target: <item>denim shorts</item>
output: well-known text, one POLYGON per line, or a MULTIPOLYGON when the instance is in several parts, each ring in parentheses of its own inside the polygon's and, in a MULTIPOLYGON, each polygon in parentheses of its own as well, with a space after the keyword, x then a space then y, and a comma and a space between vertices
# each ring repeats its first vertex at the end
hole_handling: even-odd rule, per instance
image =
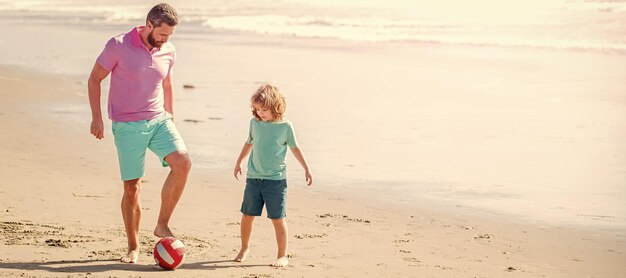
POLYGON ((149 149, 157 155, 164 167, 168 166, 164 159, 168 155, 176 151, 187 151, 186 147, 169 114, 165 113, 151 120, 146 120, 130 122, 113 122, 112 127, 115 144, 117 148, 121 177, 123 181, 126 181, 140 178, 144 175, 146 150, 149 149))
POLYGON ((280 180, 256 179, 247 178, 246 181, 246 185, 241 210, 242 214, 253 216, 261 216, 262 211, 264 204, 266 207, 267 217, 271 219, 280 219, 286 217, 286 208, 287 186, 286 179, 280 180))

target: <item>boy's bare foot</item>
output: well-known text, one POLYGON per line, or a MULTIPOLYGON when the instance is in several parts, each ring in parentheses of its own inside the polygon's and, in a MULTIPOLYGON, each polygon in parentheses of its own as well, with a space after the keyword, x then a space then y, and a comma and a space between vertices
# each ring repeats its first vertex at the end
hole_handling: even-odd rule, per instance
POLYGON ((242 262, 246 260, 247 258, 248 252, 249 254, 249 249, 241 249, 241 250, 234 260, 236 262, 242 262))
POLYGON ((154 233, 154 235, 160 238, 171 237, 175 237, 171 231, 169 227, 165 226, 159 226, 157 225, 153 233, 154 233))
POLYGON ((138 261, 139 254, 138 250, 131 250, 119 260, 123 263, 137 263, 138 261))
POLYGON ((286 256, 285 257, 281 257, 279 258, 273 263, 269 266, 278 267, 284 267, 288 265, 288 260, 286 256))

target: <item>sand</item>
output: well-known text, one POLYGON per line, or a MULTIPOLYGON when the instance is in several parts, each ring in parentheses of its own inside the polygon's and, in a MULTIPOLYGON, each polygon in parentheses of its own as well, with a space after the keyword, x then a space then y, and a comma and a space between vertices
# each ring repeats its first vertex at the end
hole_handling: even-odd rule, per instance
MULTIPOLYGON (((86 95, 85 76, 53 75, 22 68, 2 66, 0 70, 0 122, 3 131, 0 135, 0 248, 0 276, 13 277, 300 277, 623 277, 626 273, 626 234, 623 228, 607 228, 590 225, 560 225, 524 220, 502 214, 481 213, 463 206, 446 209, 424 200, 418 202, 394 201, 394 195, 382 190, 356 184, 344 185, 322 178, 310 188, 304 187, 294 163, 288 208, 290 266, 280 269, 268 267, 275 257, 275 243, 270 221, 261 216, 255 222, 249 259, 242 263, 231 262, 239 247, 239 206, 244 185, 231 177, 230 169, 239 149, 222 149, 223 154, 232 153, 232 161, 220 160, 194 165, 187 187, 171 223, 175 233, 186 244, 187 256, 185 264, 174 272, 161 270, 153 261, 151 251, 157 239, 151 235, 158 211, 160 186, 167 173, 153 156, 149 156, 142 195, 143 219, 140 235, 142 246, 139 264, 122 264, 117 261, 124 252, 126 243, 119 205, 122 190, 119 182, 116 156, 110 132, 110 123, 106 123, 107 133, 102 141, 94 140, 88 132, 89 116, 86 95)), ((220 126, 219 115, 205 116, 200 123, 184 120, 201 118, 183 108, 185 102, 178 103, 181 117, 176 121, 192 150, 203 144, 212 146, 212 137, 245 129, 245 125, 232 130, 220 126), (191 132, 201 123, 214 123, 214 135, 191 132)), ((320 152, 309 138, 303 148, 320 152)), ((304 122, 303 134, 315 133, 305 127, 311 124, 304 122)), ((320 155, 310 151, 313 162, 320 155)))
POLYGON ((105 120, 105 138, 98 142, 89 133, 90 116, 86 93, 87 74, 107 39, 131 27, 114 25, 99 28, 51 24, 43 33, 37 21, 8 19, 0 61, 0 227, 0 276, 13 277, 560 277, 626 277, 626 189, 626 113, 625 54, 550 49, 460 46, 433 44, 376 44, 244 34, 188 34, 182 25, 174 40, 179 54, 175 72, 176 122, 189 148, 194 164, 187 187, 170 225, 187 247, 186 264, 173 272, 162 270, 154 264, 151 251, 157 240, 151 233, 157 219, 160 187, 167 173, 152 154, 148 155, 142 198, 141 252, 139 265, 119 264, 126 245, 120 208, 122 190, 109 120, 105 120), (306 189, 302 171, 293 157, 288 155, 289 198, 288 209, 290 266, 279 270, 268 266, 275 258, 276 248, 271 222, 262 216, 255 221, 250 258, 244 263, 231 262, 239 250, 239 210, 244 184, 231 176, 233 164, 245 139, 249 113, 247 102, 252 90, 262 81, 273 81, 285 92, 288 102, 287 116, 294 124, 302 147, 316 176, 314 186, 306 189), (27 34, 36 34, 37 42, 50 42, 42 48, 27 34))

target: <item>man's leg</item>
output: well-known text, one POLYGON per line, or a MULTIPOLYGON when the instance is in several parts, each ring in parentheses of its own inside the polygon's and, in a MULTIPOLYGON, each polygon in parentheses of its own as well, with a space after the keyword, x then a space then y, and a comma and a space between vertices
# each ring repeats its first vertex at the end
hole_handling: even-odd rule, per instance
POLYGON ((185 151, 177 151, 167 155, 164 159, 171 168, 170 172, 164 183, 161 194, 161 204, 159 216, 154 232, 154 235, 158 237, 172 237, 174 236, 169 227, 169 222, 173 212, 183 192, 191 166, 191 162, 188 153, 185 151))
POLYGON ((128 243, 128 251, 127 255, 121 258, 121 261, 125 263, 137 263, 139 252, 138 235, 141 217, 140 194, 140 187, 141 183, 140 179, 132 179, 134 180, 124 181, 124 194, 121 203, 121 207, 128 243))

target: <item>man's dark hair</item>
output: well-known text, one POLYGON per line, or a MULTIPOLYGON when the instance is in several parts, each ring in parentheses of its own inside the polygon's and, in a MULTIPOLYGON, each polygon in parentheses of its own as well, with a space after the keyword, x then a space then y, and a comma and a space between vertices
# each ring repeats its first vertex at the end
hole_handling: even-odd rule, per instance
POLYGON ((149 12, 146 20, 152 23, 156 27, 160 27, 162 23, 166 23, 170 26, 176 26, 178 23, 178 16, 176 10, 170 5, 166 3, 161 3, 154 6, 149 12))

